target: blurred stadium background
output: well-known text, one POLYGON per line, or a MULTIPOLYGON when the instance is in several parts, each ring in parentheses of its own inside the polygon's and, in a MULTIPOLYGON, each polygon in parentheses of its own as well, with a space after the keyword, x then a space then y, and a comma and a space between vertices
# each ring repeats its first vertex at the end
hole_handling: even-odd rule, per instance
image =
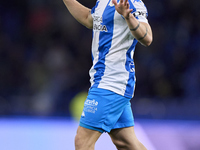
MULTIPOLYGON (((92 32, 78 23, 69 13, 61 0, 11 0, 9 1, 0 1, 0 149, 3 150, 63 150, 73 150, 73 140, 78 122, 73 120, 79 115, 80 108, 88 89, 90 85, 88 72, 92 63, 90 51, 92 32)), ((200 20, 200 1, 194 0, 189 1, 185 0, 143 0, 148 8, 149 14, 148 18, 154 34, 154 40, 151 46, 147 48, 138 45, 135 52, 136 77, 137 81, 135 95, 132 101, 132 106, 136 122, 136 132, 138 136, 147 146, 151 150, 200 150, 200 20)), ((96 148, 113 150, 115 149, 108 137, 104 134, 97 144, 96 148)), ((91 8, 95 5, 95 0, 81 0, 80 2, 86 6, 91 8)))

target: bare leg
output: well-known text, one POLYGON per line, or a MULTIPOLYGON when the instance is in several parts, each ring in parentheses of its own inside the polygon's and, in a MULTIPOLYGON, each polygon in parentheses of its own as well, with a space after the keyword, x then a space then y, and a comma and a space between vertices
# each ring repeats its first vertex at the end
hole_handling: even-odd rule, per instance
POLYGON ((101 132, 92 130, 79 126, 77 130, 77 133, 75 139, 75 150, 94 150, 95 144, 98 139, 102 133, 101 132))
POLYGON ((134 131, 134 127, 129 127, 127 128, 115 129, 110 132, 109 134, 113 142, 117 148, 119 150, 148 150, 145 147, 137 138, 134 131))

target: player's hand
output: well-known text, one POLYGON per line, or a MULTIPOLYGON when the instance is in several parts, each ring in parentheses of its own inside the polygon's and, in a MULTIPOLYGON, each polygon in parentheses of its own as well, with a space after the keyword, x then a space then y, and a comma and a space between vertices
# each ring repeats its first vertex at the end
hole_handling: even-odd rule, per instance
POLYGON ((133 9, 129 9, 130 6, 128 0, 120 0, 118 4, 117 1, 118 0, 112 0, 112 1, 115 6, 116 11, 120 14, 123 15, 124 18, 128 19, 129 18, 129 14, 133 11, 133 9))

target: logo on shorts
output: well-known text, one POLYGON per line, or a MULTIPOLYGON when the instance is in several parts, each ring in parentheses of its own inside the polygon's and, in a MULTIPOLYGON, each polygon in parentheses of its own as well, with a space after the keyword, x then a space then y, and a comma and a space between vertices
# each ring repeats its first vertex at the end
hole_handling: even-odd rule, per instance
POLYGON ((88 100, 88 98, 85 102, 85 105, 97 106, 98 104, 98 102, 94 100, 88 100))
MULTIPOLYGON (((97 110, 98 102, 93 99, 94 100, 91 100, 87 99, 84 104, 84 108, 83 112, 95 113, 97 110)), ((83 115, 82 113, 82 116, 85 116, 85 114, 83 115)))
POLYGON ((81 116, 84 117, 85 117, 85 115, 84 111, 83 111, 81 116))

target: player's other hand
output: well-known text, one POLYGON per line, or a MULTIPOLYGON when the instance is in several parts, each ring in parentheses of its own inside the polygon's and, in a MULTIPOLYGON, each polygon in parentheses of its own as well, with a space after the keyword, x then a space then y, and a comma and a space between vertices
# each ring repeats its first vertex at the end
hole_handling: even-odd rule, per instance
POLYGON ((115 6, 116 11, 120 14, 123 15, 124 18, 128 19, 129 18, 129 14, 133 11, 133 9, 129 9, 130 6, 128 0, 120 0, 118 4, 117 1, 118 0, 112 0, 112 1, 115 6))

